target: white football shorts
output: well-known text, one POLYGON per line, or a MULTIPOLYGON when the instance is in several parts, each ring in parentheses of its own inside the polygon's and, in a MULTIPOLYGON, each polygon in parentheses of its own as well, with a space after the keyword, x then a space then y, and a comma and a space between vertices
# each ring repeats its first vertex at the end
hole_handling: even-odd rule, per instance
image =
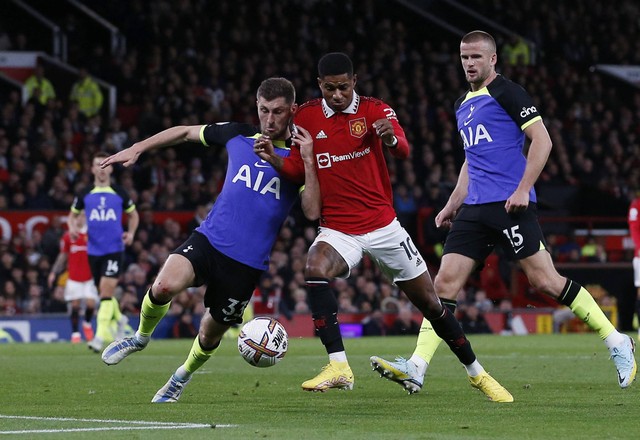
POLYGON ((88 299, 93 299, 98 302, 98 293, 93 280, 82 282, 75 281, 68 279, 65 286, 64 297, 65 301, 79 300, 88 299))
POLYGON ((347 234, 325 227, 320 227, 318 235, 311 246, 320 241, 328 243, 343 257, 349 267, 349 272, 340 276, 348 279, 351 270, 359 264, 365 253, 371 256, 383 272, 393 281, 406 281, 416 278, 427 270, 426 263, 408 234, 395 218, 389 225, 366 234, 358 235, 347 234))

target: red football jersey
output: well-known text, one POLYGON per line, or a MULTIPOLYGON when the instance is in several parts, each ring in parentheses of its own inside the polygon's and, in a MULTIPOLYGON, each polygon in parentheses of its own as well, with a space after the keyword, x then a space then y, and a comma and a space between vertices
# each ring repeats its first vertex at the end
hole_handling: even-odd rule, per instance
MULTIPOLYGON (((380 100, 368 97, 361 97, 354 93, 354 101, 344 112, 336 113, 327 106, 322 99, 315 99, 302 105, 295 116, 295 123, 309 131, 314 141, 313 147, 322 200, 320 225, 349 234, 364 234, 388 225, 396 215, 393 207, 392 192, 389 175, 384 155, 383 145, 372 126, 375 121, 384 118, 391 120, 398 141, 397 146, 388 150, 396 157, 407 158, 409 151, 409 146, 404 132, 393 109, 380 100)), ((304 167, 298 147, 292 146, 291 156, 285 159, 281 172, 285 176, 298 182, 304 181, 304 167)))
POLYGON ((631 236, 634 242, 635 246, 635 254, 633 255, 640 257, 640 197, 637 197, 632 201, 629 209, 628 218, 628 222, 631 236))
POLYGON ((78 234, 77 239, 72 241, 68 232, 65 232, 60 243, 60 252, 66 253, 68 256, 67 269, 69 274, 68 278, 74 281, 83 282, 91 280, 92 276, 88 260, 87 245, 88 238, 86 233, 78 234))

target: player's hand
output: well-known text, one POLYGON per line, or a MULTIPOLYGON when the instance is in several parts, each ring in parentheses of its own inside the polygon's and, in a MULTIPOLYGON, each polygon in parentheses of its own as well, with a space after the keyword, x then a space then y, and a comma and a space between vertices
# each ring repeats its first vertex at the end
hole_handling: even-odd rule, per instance
POLYGON ((509 213, 513 213, 522 212, 526 210, 529 204, 529 192, 521 190, 516 190, 507 200, 505 204, 505 210, 509 213))
POLYGON ((52 287, 54 282, 56 278, 56 274, 54 272, 50 272, 48 276, 47 283, 48 281, 48 287, 50 288, 52 287))
POLYGON ((381 138, 382 142, 387 146, 392 144, 395 135, 392 123, 386 118, 382 118, 375 121, 372 126, 375 131, 377 136, 381 138))
POLYGON ((126 246, 130 246, 133 243, 134 235, 128 231, 124 231, 126 232, 123 232, 122 237, 123 242, 126 246))
POLYGON ((303 127, 297 126, 297 131, 292 133, 292 141, 300 147, 300 153, 303 160, 308 161, 313 161, 313 139, 310 133, 305 129, 303 127))
POLYGON ((126 167, 133 165, 137 160, 140 154, 140 153, 136 147, 136 143, 131 147, 123 150, 117 153, 106 158, 100 162, 100 167, 103 169, 107 167, 116 163, 122 163, 126 167))
POLYGON ((435 224, 437 228, 441 228, 448 229, 451 227, 452 221, 456 214, 456 210, 452 210, 446 206, 435 216, 435 224))
POLYGON ((254 153, 258 155, 262 159, 270 163, 275 153, 274 147, 272 141, 268 135, 262 135, 254 141, 253 149, 254 153))

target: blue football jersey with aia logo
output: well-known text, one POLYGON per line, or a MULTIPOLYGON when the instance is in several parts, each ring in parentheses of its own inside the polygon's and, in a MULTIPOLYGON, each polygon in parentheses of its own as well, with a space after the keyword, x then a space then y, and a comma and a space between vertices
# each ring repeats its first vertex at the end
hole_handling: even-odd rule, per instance
MULTIPOLYGON (((196 230, 206 236, 213 247, 232 259, 252 267, 263 270, 268 267, 270 253, 281 227, 298 195, 298 185, 284 179, 273 169, 271 165, 258 157, 253 151, 254 140, 261 134, 253 125, 230 122, 203 126, 200 137, 203 144, 225 146, 228 154, 228 164, 223 188, 206 218, 196 230)), ((273 141, 276 153, 284 157, 289 156, 290 150, 284 141, 273 141)))
MULTIPOLYGON (((516 189, 524 173, 526 165, 526 158, 523 151, 525 138, 524 130, 533 123, 542 119, 531 98, 522 87, 499 75, 485 87, 477 91, 469 91, 457 100, 454 108, 456 113, 457 127, 464 146, 469 178, 468 193, 464 203, 469 204, 479 204, 506 201, 516 189)), ((530 202, 537 202, 533 187, 530 192, 530 202)))
POLYGON ((135 204, 124 189, 116 185, 105 187, 99 187, 92 185, 81 192, 74 200, 71 207, 71 211, 77 214, 84 210, 86 216, 88 231, 88 255, 99 256, 124 251, 124 244, 122 237, 124 231, 122 221, 123 213, 129 213, 135 210, 135 204))

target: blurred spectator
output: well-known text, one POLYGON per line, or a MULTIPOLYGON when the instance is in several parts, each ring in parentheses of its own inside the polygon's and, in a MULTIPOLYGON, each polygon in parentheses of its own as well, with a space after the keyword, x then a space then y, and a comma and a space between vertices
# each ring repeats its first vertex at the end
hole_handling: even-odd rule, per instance
POLYGON ((124 289, 120 295, 119 300, 120 307, 122 313, 128 316, 135 316, 139 314, 141 305, 138 296, 137 292, 135 287, 131 285, 127 285, 124 289))
POLYGON ((503 335, 512 335, 513 333, 512 320, 513 322, 513 306, 511 300, 507 299, 504 299, 500 301, 498 309, 503 315, 504 322, 504 326, 500 334, 503 335))
POLYGON ((584 243, 581 248, 580 254, 583 261, 592 262, 607 262, 607 254, 605 249, 603 245, 593 236, 589 235, 584 243))
POLYGON ((254 292, 254 312, 257 314, 277 314, 281 295, 281 290, 279 285, 274 282, 274 277, 268 273, 264 273, 260 279, 259 283, 254 292))
MULTIPOLYGON (((357 306, 353 304, 353 299, 351 295, 346 291, 341 291, 343 292, 338 293, 338 309, 339 313, 357 313, 361 310, 357 306)), ((370 310, 374 310, 371 307, 370 310)))
POLYGON ((175 322, 172 327, 172 336, 175 338, 187 338, 192 339, 196 337, 198 333, 197 329, 193 323, 193 316, 190 310, 184 310, 175 322))
POLYGON ((557 247, 558 258, 558 262, 576 262, 580 261, 581 247, 579 243, 577 242, 575 234, 574 235, 573 231, 567 236, 567 240, 562 244, 557 247))
POLYGON ((418 335, 420 328, 420 324, 412 319, 413 311, 408 307, 402 307, 399 311, 396 318, 388 330, 388 335, 418 335))
POLYGON ((559 333, 564 325, 575 317, 575 316, 569 307, 565 306, 557 307, 553 312, 552 316, 553 322, 553 333, 559 333))
POLYGON ((300 287, 293 290, 292 296, 294 301, 294 305, 293 309, 294 313, 303 314, 310 313, 310 309, 307 300, 307 293, 305 289, 300 287))
POLYGON ((187 232, 190 233, 197 228, 206 217, 206 216, 212 207, 212 203, 200 203, 196 208, 194 214, 194 218, 188 223, 187 228, 187 232))
POLYGON ((101 90, 98 84, 90 75, 86 67, 81 67, 78 72, 78 80, 73 83, 70 95, 70 101, 77 104, 78 110, 87 118, 91 118, 98 114, 102 107, 104 98, 101 90))
POLYGON ((387 332, 386 327, 384 321, 384 314, 379 310, 374 310, 369 314, 361 321, 363 332, 363 336, 384 336, 387 332))
POLYGON ((500 272, 500 256, 497 252, 493 252, 484 260, 484 267, 480 273, 480 286, 490 300, 494 301, 498 301, 509 296, 507 285, 500 272))
POLYGON ((493 333, 487 322, 483 314, 475 304, 471 304, 466 306, 459 321, 465 333, 468 334, 493 333))
POLYGON ((67 303, 64 296, 64 289, 58 285, 52 292, 50 297, 45 300, 44 311, 48 313, 67 313, 68 309, 67 303))
POLYGON ((410 190, 405 184, 400 184, 396 186, 393 197, 394 207, 397 214, 397 218, 411 236, 415 236, 416 227, 417 203, 413 193, 413 189, 410 190))
POLYGON ((13 316, 22 313, 22 309, 20 304, 21 298, 20 300, 18 289, 16 284, 14 280, 10 279, 6 279, 2 285, 2 289, 0 297, 2 298, 2 304, 3 306, 1 311, 3 316, 13 316))
POLYGON ((493 310, 494 306, 493 302, 488 298, 486 292, 481 289, 476 291, 474 298, 474 304, 478 309, 481 313, 485 313, 489 312, 493 310))
POLYGON ((507 42, 502 45, 502 59, 507 63, 513 66, 529 66, 531 63, 531 55, 529 45, 525 42, 523 38, 516 34, 511 34, 507 42))
POLYGON ((25 80, 24 87, 26 88, 29 99, 33 99, 43 106, 47 105, 48 101, 56 98, 55 90, 50 80, 47 79, 44 75, 44 67, 41 63, 37 63, 34 69, 34 74, 25 80))

